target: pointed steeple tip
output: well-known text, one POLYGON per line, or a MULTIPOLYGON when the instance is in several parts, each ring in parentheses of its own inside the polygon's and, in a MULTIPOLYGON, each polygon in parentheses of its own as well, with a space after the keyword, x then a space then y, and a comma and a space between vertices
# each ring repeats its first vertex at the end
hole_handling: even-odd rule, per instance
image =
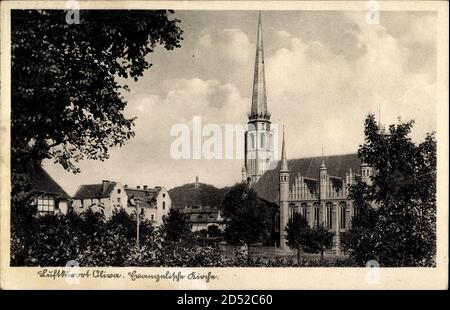
POLYGON ((250 119, 263 119, 270 120, 270 114, 267 109, 266 88, 265 83, 264 60, 263 36, 262 31, 262 22, 261 13, 259 10, 258 17, 257 39, 256 46, 255 65, 254 72, 253 89, 251 111, 249 115, 250 119))
POLYGON ((326 169, 326 166, 324 160, 324 156, 323 145, 322 148, 322 162, 320 168, 321 169, 326 169))
POLYGON ((285 138, 285 129, 283 125, 283 130, 282 147, 282 152, 281 163, 280 172, 288 172, 288 166, 286 153, 285 138))

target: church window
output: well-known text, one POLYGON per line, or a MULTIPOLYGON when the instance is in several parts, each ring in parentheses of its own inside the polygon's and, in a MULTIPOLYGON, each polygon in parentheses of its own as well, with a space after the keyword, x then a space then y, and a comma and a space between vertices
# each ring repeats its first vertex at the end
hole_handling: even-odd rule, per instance
POLYGON ((289 206, 289 218, 293 218, 293 217, 295 210, 295 205, 291 204, 289 206))
POLYGON ((345 202, 341 202, 340 205, 340 227, 341 229, 345 229, 346 227, 346 204, 345 202))
POLYGON ((252 149, 256 148, 255 147, 254 135, 252 133, 250 136, 250 144, 252 149))
POLYGON ((334 226, 332 224, 333 222, 333 206, 330 202, 326 204, 326 223, 328 228, 330 229, 334 226))
POLYGON ((301 206, 301 214, 304 219, 307 220, 307 204, 303 203, 301 206))
POLYGON ((260 147, 264 148, 265 146, 265 137, 264 133, 260 133, 260 147))
POLYGON ((314 209, 313 207, 314 213, 314 225, 317 226, 319 225, 319 221, 320 213, 319 204, 315 203, 317 204, 314 204, 314 209))

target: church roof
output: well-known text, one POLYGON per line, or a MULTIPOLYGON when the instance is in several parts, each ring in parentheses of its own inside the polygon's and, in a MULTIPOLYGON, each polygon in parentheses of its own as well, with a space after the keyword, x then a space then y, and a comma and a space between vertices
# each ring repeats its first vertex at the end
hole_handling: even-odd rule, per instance
MULTIPOLYGON (((288 167, 290 174, 290 189, 293 184, 295 179, 299 174, 307 179, 306 182, 309 188, 315 188, 315 184, 319 178, 321 164, 323 159, 327 169, 327 174, 331 176, 331 181, 336 186, 342 186, 342 182, 345 181, 345 175, 351 168, 356 174, 360 169, 360 160, 357 154, 348 154, 344 155, 337 155, 322 157, 323 156, 296 159, 288 160, 288 167)), ((278 203, 279 197, 279 178, 280 162, 278 162, 277 167, 274 169, 266 171, 252 188, 257 192, 259 197, 268 201, 278 203)))

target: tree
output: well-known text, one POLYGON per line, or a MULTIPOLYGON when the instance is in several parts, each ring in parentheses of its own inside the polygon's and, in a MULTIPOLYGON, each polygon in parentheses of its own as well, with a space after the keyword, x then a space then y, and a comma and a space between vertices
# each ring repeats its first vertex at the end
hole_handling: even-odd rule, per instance
POLYGON ((163 220, 163 224, 161 228, 162 235, 165 241, 168 241, 174 243, 179 243, 184 240, 189 239, 192 235, 191 227, 186 221, 185 216, 182 212, 177 209, 171 209, 168 214, 163 220))
POLYGON ((40 164, 42 160, 48 158, 61 165, 68 171, 79 172, 76 163, 85 158, 104 161, 108 156, 108 149, 115 146, 121 146, 134 135, 133 128, 135 118, 127 118, 122 114, 127 103, 122 94, 128 90, 128 86, 122 82, 129 77, 136 81, 151 65, 148 56, 159 44, 170 50, 180 46, 182 32, 178 26, 179 20, 169 18, 172 11, 159 10, 155 11, 134 11, 100 10, 80 11, 80 24, 68 24, 65 19, 66 12, 62 10, 14 10, 12 14, 11 28, 12 84, 11 138, 12 196, 13 201, 22 201, 28 197, 29 188, 28 164, 40 164))
POLYGON ((222 237, 223 233, 220 229, 219 226, 215 225, 210 225, 207 230, 207 234, 209 238, 218 238, 222 237))
POLYGON ((358 211, 352 220, 351 227, 348 232, 342 235, 341 244, 358 263, 362 265, 371 260, 377 260, 382 266, 431 266, 435 265, 436 243, 436 143, 434 134, 427 134, 424 141, 417 144, 412 141, 409 135, 413 125, 412 121, 390 126, 388 132, 383 132, 377 124, 373 115, 369 115, 365 122, 365 143, 359 149, 358 153, 361 160, 374 168, 375 173, 371 178, 371 185, 359 182, 350 189, 350 195, 358 211))
MULTIPOLYGON (((114 210, 112 216, 107 223, 107 230, 113 230, 117 233, 124 236, 131 241, 136 242, 136 215, 134 214, 131 215, 122 208, 118 209, 119 210, 114 210)), ((154 232, 154 228, 149 220, 144 218, 142 214, 140 214, 140 220, 139 224, 140 236, 141 241, 143 241, 147 238, 152 236, 154 232)))
POLYGON ((307 247, 307 251, 313 253, 320 253, 323 259, 325 250, 331 249, 333 244, 333 239, 334 233, 329 231, 328 229, 324 227, 324 223, 311 229, 310 234, 310 241, 307 247))
POLYGON ((249 187, 244 183, 240 183, 231 188, 225 197, 222 207, 224 216, 227 220, 224 235, 225 241, 231 244, 249 243, 265 242, 270 239, 270 234, 273 229, 273 210, 266 205, 263 201, 259 199, 255 191, 249 187))
POLYGON ((300 252, 302 248, 304 249, 309 246, 311 233, 311 230, 307 222, 303 216, 299 213, 295 212, 289 220, 285 229, 287 234, 286 237, 288 244, 291 249, 297 249, 297 260, 300 261, 300 252))

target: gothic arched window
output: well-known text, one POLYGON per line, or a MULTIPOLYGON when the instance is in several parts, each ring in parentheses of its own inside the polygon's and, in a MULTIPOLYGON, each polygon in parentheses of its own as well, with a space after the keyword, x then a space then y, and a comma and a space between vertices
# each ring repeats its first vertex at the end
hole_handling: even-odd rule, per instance
POLYGON ((333 222, 333 204, 331 202, 327 202, 326 205, 326 224, 329 229, 330 229, 334 226, 332 224, 333 222))
POLYGON ((307 205, 306 203, 302 203, 301 206, 301 214, 304 219, 307 220, 307 205))
POLYGON ((340 228, 342 229, 346 229, 346 204, 345 202, 341 202, 339 206, 340 212, 340 228))
POLYGON ((295 211, 295 205, 291 203, 290 205, 289 203, 289 218, 292 218, 295 211))
POLYGON ((319 225, 320 217, 320 208, 318 203, 314 203, 313 210, 313 215, 314 225, 317 226, 319 225))
POLYGON ((264 133, 260 133, 260 147, 264 148, 265 146, 265 135, 264 133))

